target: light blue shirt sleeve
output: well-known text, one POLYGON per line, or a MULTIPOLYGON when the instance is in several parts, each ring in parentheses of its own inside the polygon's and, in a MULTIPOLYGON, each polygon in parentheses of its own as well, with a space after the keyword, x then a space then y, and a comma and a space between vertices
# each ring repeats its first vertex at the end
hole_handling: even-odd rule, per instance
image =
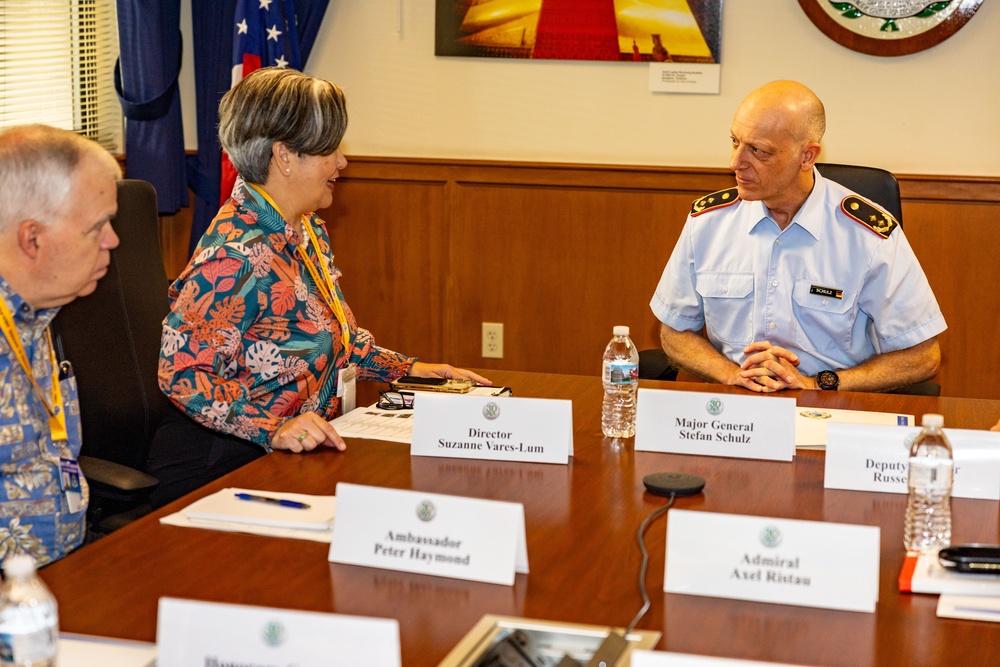
POLYGON ((928 281, 913 252, 903 231, 898 229, 889 239, 879 244, 873 256, 873 260, 859 300, 859 309, 871 318, 878 348, 881 353, 902 350, 914 346, 942 333, 947 327, 944 319, 928 281))
POLYGON ((692 232, 692 218, 689 216, 664 270, 650 303, 651 310, 662 323, 678 331, 700 331, 705 323, 703 302, 696 289, 696 269, 694 260, 692 232))

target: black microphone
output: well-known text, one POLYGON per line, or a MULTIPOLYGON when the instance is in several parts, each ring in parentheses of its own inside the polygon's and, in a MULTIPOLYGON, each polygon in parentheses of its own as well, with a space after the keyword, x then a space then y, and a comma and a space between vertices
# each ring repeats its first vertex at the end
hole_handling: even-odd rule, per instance
POLYGON ((669 497, 673 496, 678 497, 696 495, 702 491, 706 483, 705 479, 699 476, 676 472, 661 472, 648 475, 643 478, 643 483, 648 492, 656 495, 669 497))

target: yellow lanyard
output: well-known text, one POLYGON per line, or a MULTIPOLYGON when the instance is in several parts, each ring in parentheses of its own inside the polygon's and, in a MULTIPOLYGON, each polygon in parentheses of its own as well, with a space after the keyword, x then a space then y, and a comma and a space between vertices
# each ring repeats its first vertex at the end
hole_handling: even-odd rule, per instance
MULTIPOLYGON (((343 344, 346 356, 350 359, 350 333, 346 315, 342 304, 337 296, 335 284, 322 257, 318 239, 307 217, 303 215, 301 219, 304 230, 308 236, 323 275, 321 277, 315 265, 309 257, 308 253, 302 245, 297 246, 297 250, 318 289, 329 307, 336 317, 341 327, 343 344)), ((284 218, 283 214, 270 196, 261 188, 253 184, 248 184, 257 192, 284 218)))
POLYGON ((49 422, 51 437, 54 442, 68 439, 63 401, 60 388, 59 375, 59 368, 54 353, 50 330, 46 329, 52 375, 52 400, 51 404, 46 398, 34 377, 31 365, 19 335, 12 315, 4 299, 0 298, 0 327, 10 347, 43 404, 49 417, 49 422))
POLYGON ((307 232, 325 282, 325 286, 317 273, 316 268, 302 245, 297 248, 314 281, 320 289, 336 317, 342 329, 342 338, 346 357, 350 358, 350 333, 346 315, 341 302, 337 296, 335 284, 325 262, 323 262, 318 239, 309 220, 303 215, 302 220, 304 228, 307 232))

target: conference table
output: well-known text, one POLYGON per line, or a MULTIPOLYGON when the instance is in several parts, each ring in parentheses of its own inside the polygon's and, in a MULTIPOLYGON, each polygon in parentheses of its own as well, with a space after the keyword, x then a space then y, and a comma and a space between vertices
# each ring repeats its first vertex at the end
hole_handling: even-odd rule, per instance
MULTIPOLYGON (((703 494, 677 499, 674 508, 877 526, 881 529, 879 602, 873 614, 663 593, 665 533, 670 513, 651 524, 644 537, 650 552, 647 580, 652 606, 636 627, 663 633, 657 650, 807 665, 1000 665, 1000 624, 936 617, 937 596, 900 594, 896 584, 905 553, 901 542, 906 495, 824 489, 824 452, 799 449, 792 463, 634 451, 631 440, 604 439, 600 427, 601 378, 506 371, 484 371, 495 382, 511 386, 516 397, 572 399, 575 454, 568 465, 520 463, 410 456, 408 445, 352 438, 344 454, 325 449, 300 456, 276 451, 42 569, 41 575, 58 598, 62 631, 154 642, 158 600, 161 596, 398 619, 404 666, 434 666, 486 614, 621 627, 626 627, 643 603, 637 584, 640 556, 635 536, 641 520, 667 500, 645 492, 641 478, 656 471, 680 471, 707 479, 703 494), (524 505, 530 574, 518 574, 513 587, 327 562, 328 544, 160 525, 159 518, 219 489, 230 487, 330 495, 341 482, 516 502, 524 505)), ((1000 417, 1000 400, 835 392, 791 391, 799 406, 913 414, 942 413, 947 427, 986 429, 1000 417)), ((954 499, 953 543, 1000 543, 997 501, 954 499)), ((750 396, 745 390, 701 383, 641 381, 640 387, 750 396)), ((373 403, 382 384, 359 388, 359 406, 373 403)))

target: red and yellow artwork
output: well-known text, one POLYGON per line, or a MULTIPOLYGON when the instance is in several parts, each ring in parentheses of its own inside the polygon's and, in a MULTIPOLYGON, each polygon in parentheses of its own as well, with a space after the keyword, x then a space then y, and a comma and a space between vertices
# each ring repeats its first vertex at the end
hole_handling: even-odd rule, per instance
POLYGON ((436 55, 577 60, 687 62, 719 63, 721 0, 437 0, 436 55))

